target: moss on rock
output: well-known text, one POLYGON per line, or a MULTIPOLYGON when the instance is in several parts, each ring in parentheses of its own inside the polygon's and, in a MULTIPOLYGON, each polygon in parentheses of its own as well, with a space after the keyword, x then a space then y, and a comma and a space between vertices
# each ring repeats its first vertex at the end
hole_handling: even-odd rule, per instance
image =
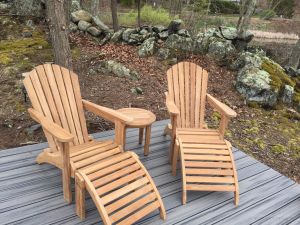
POLYGON ((277 91, 281 90, 284 86, 284 85, 288 85, 294 87, 295 87, 296 83, 296 82, 291 79, 285 72, 283 68, 278 64, 272 60, 266 57, 265 56, 262 60, 262 69, 269 73, 270 75, 271 80, 270 84, 273 90, 277 91))

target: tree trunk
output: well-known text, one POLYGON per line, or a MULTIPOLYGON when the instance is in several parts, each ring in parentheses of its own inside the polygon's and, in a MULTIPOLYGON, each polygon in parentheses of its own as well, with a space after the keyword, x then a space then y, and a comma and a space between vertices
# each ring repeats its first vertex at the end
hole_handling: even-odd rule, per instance
POLYGON ((255 10, 256 2, 256 0, 242 0, 240 3, 240 15, 237 27, 237 30, 239 38, 243 38, 247 30, 250 23, 251 17, 253 14, 255 10))
POLYGON ((49 25, 51 40, 53 48, 54 56, 54 62, 59 65, 60 65, 69 69, 72 69, 72 63, 71 52, 68 39, 68 30, 67 30, 65 14, 64 9, 64 1, 58 0, 47 0, 46 2, 46 6, 47 14, 49 25))
POLYGON ((137 0, 138 15, 138 19, 137 17, 138 23, 138 27, 141 27, 141 0, 137 0))
POLYGON ((241 50, 245 48, 246 48, 248 41, 247 43, 246 36, 246 32, 248 28, 250 23, 251 17, 253 14, 254 13, 257 0, 241 0, 240 3, 240 15, 237 26, 237 33, 238 37, 237 48, 241 50))
POLYGON ((113 27, 114 31, 118 31, 119 29, 118 19, 117 12, 117 0, 111 0, 111 9, 112 13, 113 27))
POLYGON ((299 66, 300 62, 300 38, 293 49, 292 53, 289 60, 288 66, 289 66, 297 70, 299 66))
POLYGON ((71 5, 71 0, 64 0, 64 9, 66 22, 67 28, 70 22, 71 5))
POLYGON ((93 16, 97 16, 99 12, 100 0, 92 0, 91 3, 91 13, 93 16))

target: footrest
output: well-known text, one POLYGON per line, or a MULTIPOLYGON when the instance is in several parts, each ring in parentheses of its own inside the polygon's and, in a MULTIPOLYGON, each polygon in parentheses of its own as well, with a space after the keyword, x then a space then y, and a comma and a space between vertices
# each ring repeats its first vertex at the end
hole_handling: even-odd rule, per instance
POLYGON ((82 219, 84 216, 84 195, 84 187, 86 187, 94 202, 103 220, 104 224, 132 224, 157 209, 160 209, 160 214, 162 219, 166 218, 165 210, 161 198, 153 181, 145 168, 141 163, 136 154, 132 152, 126 152, 110 158, 105 161, 85 169, 79 170, 76 176, 76 187, 77 213, 82 219))
POLYGON ((205 129, 191 130, 190 131, 186 129, 177 133, 177 139, 179 143, 181 160, 183 183, 183 198, 182 200, 185 205, 186 201, 186 191, 190 190, 193 191, 229 191, 235 192, 235 204, 237 205, 239 200, 238 197, 238 183, 236 171, 230 143, 222 138, 218 133, 218 131, 205 129))

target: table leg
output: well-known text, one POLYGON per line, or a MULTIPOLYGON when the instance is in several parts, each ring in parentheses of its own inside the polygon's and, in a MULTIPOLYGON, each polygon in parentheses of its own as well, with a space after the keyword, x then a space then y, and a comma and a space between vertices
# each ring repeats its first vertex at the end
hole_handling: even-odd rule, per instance
POLYGON ((142 144, 143 143, 144 129, 145 128, 139 128, 139 144, 142 144))
POLYGON ((146 132, 145 143, 144 150, 144 154, 146 157, 149 153, 150 138, 151 136, 151 125, 150 125, 146 127, 146 132))

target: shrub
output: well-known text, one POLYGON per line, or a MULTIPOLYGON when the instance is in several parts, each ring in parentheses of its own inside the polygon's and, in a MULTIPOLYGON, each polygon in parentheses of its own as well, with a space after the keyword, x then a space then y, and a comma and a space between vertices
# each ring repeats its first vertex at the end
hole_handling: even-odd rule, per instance
POLYGON ((167 24, 171 21, 171 17, 168 11, 162 8, 159 8, 155 9, 151 6, 149 5, 145 5, 141 10, 141 20, 154 25, 161 24, 167 24))
MULTIPOLYGON (((170 16, 170 15, 166 9, 160 8, 154 9, 152 6, 146 5, 142 7, 141 12, 141 20, 146 23, 148 23, 154 25, 168 25, 172 19, 177 18, 170 16)), ((125 25, 136 25, 137 21, 137 10, 133 10, 128 13, 123 14, 119 16, 119 20, 120 24, 125 25)))
POLYGON ((119 18, 119 23, 122 25, 129 26, 133 26, 137 24, 137 12, 136 12, 132 10, 128 13, 125 13, 120 15, 119 18))
POLYGON ((210 8, 210 12, 216 14, 216 13, 227 14, 239 14, 239 5, 237 3, 229 1, 219 0, 212 0, 211 3, 210 8))
POLYGON ((259 14, 260 18, 267 20, 269 20, 275 17, 276 17, 276 12, 274 10, 268 9, 269 10, 265 10, 263 11, 259 14))

